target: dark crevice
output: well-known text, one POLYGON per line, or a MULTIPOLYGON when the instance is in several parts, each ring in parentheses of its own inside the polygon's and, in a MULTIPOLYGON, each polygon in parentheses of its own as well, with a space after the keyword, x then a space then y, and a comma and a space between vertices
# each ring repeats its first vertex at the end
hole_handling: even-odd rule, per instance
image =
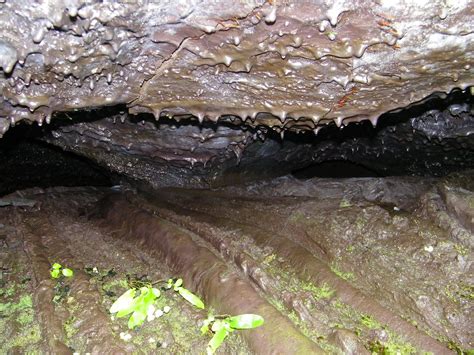
POLYGON ((110 185, 112 180, 130 179, 134 181, 145 180, 155 187, 174 186, 208 188, 266 179, 291 173, 298 178, 326 177, 333 178, 397 176, 403 175, 440 176, 474 167, 474 141, 470 132, 473 122, 472 97, 468 91, 454 90, 444 98, 434 95, 410 107, 382 115, 375 128, 368 120, 341 128, 332 123, 323 127, 317 136, 311 132, 299 133, 287 131, 283 140, 278 132, 267 127, 251 127, 231 122, 230 116, 226 116, 217 123, 207 120, 201 123, 190 115, 170 117, 163 115, 158 122, 152 114, 129 115, 124 104, 74 112, 55 113, 51 124, 41 127, 21 124, 10 130, 0 141, 0 194, 31 187, 94 185, 110 185))
POLYGON ((19 190, 36 187, 44 188, 54 186, 110 186, 112 182, 112 177, 110 173, 90 160, 41 141, 37 139, 41 134, 41 130, 32 126, 20 126, 8 132, 0 142, 0 196, 19 190))
POLYGON ((310 165, 301 169, 298 169, 292 172, 293 176, 299 179, 309 179, 314 177, 325 178, 340 178, 363 177, 381 177, 380 174, 363 165, 344 160, 335 160, 331 161, 327 161, 320 163, 310 165))

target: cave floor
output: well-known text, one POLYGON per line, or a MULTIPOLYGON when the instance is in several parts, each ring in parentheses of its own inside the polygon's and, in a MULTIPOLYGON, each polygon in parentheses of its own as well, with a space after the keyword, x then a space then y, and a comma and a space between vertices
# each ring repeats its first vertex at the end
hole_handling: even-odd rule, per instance
POLYGON ((286 177, 242 187, 232 187, 210 191, 169 189, 147 192, 88 187, 29 189, 1 198, 17 205, 0 207, 0 352, 107 353, 204 353, 209 337, 201 335, 199 328, 209 312, 220 314, 259 313, 267 320, 261 328, 232 333, 217 352, 235 354, 258 353, 415 353, 425 351, 436 353, 462 352, 474 347, 472 310, 474 294, 472 217, 474 213, 473 172, 467 172, 441 179, 397 178, 319 179, 302 180, 286 177), (108 310, 117 297, 127 289, 127 282, 134 279, 155 281, 182 276, 188 288, 202 297, 210 308, 198 311, 172 291, 164 291, 156 307, 171 306, 170 312, 132 331, 128 330, 126 318, 112 319, 108 310), (75 270, 74 278, 52 280, 48 270, 54 261, 75 270), (35 206, 28 206, 24 199, 35 201, 35 206), (106 194, 112 199, 99 202, 106 194))

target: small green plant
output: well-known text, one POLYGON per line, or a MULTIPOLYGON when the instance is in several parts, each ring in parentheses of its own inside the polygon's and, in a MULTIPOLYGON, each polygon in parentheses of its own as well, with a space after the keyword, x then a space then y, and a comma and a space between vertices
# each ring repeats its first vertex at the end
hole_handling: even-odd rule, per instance
POLYGON ((142 325, 147 317, 152 318, 155 312, 154 302, 161 294, 159 290, 150 286, 144 286, 139 289, 131 288, 121 295, 113 304, 110 309, 111 314, 118 313, 115 315, 119 318, 131 314, 128 323, 128 328, 133 329, 138 326, 142 325))
POLYGON ((200 309, 204 309, 205 308, 204 304, 201 299, 188 290, 181 286, 183 285, 183 279, 169 279, 167 283, 167 288, 169 289, 173 288, 175 292, 177 292, 187 301, 196 307, 200 309))
POLYGON ((128 328, 132 329, 143 324, 145 320, 151 321, 170 311, 170 307, 166 306, 162 310, 156 309, 155 304, 156 299, 160 297, 161 293, 159 289, 152 286, 155 284, 167 282, 167 287, 163 290, 172 289, 177 292, 186 300, 199 309, 204 309, 205 307, 201 299, 188 290, 184 288, 182 279, 169 279, 168 281, 162 280, 155 282, 148 282, 140 281, 131 282, 130 288, 119 297, 112 305, 109 313, 116 314, 117 319, 131 314, 128 323, 128 328))
POLYGON ((65 277, 73 277, 74 273, 72 269, 63 267, 61 264, 57 263, 53 263, 50 270, 50 274, 53 279, 57 279, 61 277, 61 275, 65 277))
POLYGON ((259 327, 264 323, 264 319, 260 315, 250 314, 244 314, 236 316, 215 316, 211 315, 205 320, 201 329, 202 335, 209 334, 214 334, 209 342, 206 350, 208 355, 213 354, 220 347, 227 336, 235 330, 247 329, 251 329, 259 327))

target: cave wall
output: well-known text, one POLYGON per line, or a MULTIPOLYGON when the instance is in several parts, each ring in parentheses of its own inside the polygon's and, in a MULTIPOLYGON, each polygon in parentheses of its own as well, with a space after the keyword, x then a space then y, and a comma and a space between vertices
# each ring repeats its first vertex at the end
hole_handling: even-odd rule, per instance
POLYGON ((82 155, 111 170, 133 180, 148 183, 156 188, 172 186, 199 188, 205 188, 244 183, 254 180, 276 177, 316 164, 329 161, 345 161, 369 168, 376 176, 399 175, 442 176, 454 171, 474 168, 474 119, 471 93, 456 91, 444 99, 434 98, 424 104, 381 116, 379 124, 375 129, 368 121, 349 125, 342 130, 333 124, 322 129, 316 137, 312 132, 300 133, 287 133, 284 138, 269 129, 244 129, 225 122, 217 125, 207 123, 199 124, 192 120, 179 120, 163 119, 156 123, 151 115, 130 116, 124 113, 115 113, 110 109, 81 116, 83 121, 76 124, 80 117, 58 121, 50 125, 42 139, 65 150, 82 155))

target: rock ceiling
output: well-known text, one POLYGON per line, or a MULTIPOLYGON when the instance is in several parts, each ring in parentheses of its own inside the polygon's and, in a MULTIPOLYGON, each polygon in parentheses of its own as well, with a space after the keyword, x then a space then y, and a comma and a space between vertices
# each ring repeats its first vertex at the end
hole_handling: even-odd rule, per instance
POLYGON ((105 106, 125 105, 131 114, 146 112, 156 116, 215 121, 219 119, 233 124, 272 128, 277 131, 317 130, 323 125, 333 121, 339 126, 368 118, 374 125, 381 114, 422 100, 434 92, 448 92, 455 88, 466 89, 474 83, 474 6, 469 0, 423 1, 356 0, 352 1, 196 1, 89 1, 69 0, 17 1, 8 0, 0 5, 0 84, 3 95, 0 110, 0 135, 20 121, 47 123, 60 112, 89 110, 105 106))

